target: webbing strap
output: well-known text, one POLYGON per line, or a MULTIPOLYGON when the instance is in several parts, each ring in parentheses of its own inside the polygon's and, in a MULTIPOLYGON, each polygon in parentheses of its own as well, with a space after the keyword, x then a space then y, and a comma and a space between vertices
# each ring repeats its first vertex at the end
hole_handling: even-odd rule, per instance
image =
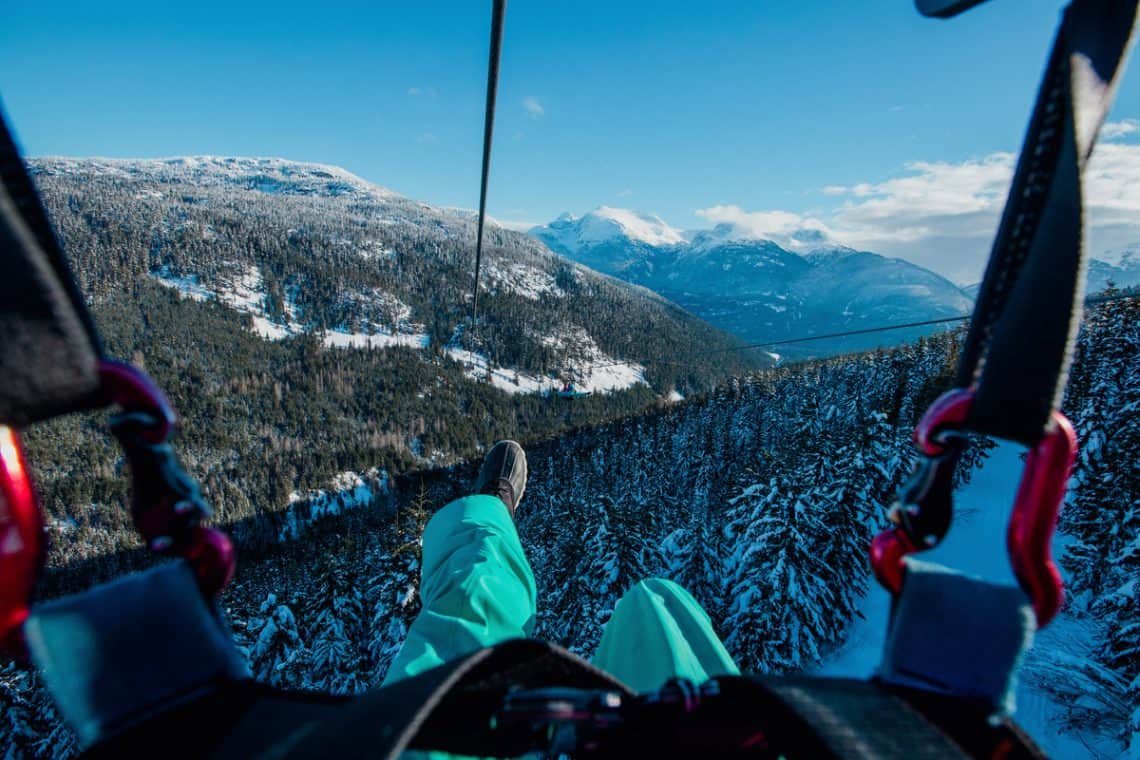
POLYGON ((1100 127, 1110 107, 1136 19, 1138 0, 1074 0, 1064 14, 1026 136, 958 368, 957 386, 977 388, 968 426, 973 430, 1033 446, 1046 432, 1053 411, 1058 409, 1066 382, 1081 309, 1085 270, 1081 174, 1091 154, 1100 127))
POLYGON ((753 678, 766 694, 757 704, 773 748, 791 750, 792 756, 827 757, 845 760, 876 760, 899 757, 940 760, 998 756, 1007 760, 1030 760, 1046 756, 1008 720, 994 724, 988 720, 989 706, 955 698, 902 689, 889 689, 872 682, 848 679, 829 679, 789 676, 753 678))
POLYGON ((0 266, 4 275, 0 280, 0 424, 22 426, 60 413, 96 406, 98 386, 97 363, 101 350, 92 322, 72 278, 62 252, 6 125, 0 116, 0 266))
POLYGON ((964 760, 969 756, 947 736, 904 702, 867 681, 844 679, 813 679, 802 677, 754 679, 765 693, 762 703, 757 705, 769 734, 769 743, 773 748, 805 751, 805 756, 862 760, 897 757, 918 758, 925 760, 964 760))

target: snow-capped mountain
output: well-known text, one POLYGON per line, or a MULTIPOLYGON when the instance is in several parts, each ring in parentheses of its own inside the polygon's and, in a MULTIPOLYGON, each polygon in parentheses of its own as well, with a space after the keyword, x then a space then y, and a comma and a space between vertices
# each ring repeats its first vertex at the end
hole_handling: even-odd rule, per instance
POLYGON ((1140 285, 1140 242, 1127 247, 1094 255, 1090 261, 1087 280, 1087 290, 1090 294, 1103 291, 1111 284, 1120 289, 1140 285))
POLYGON ((602 206, 579 218, 565 213, 549 225, 554 234, 569 245, 577 247, 601 244, 611 240, 634 241, 653 246, 670 245, 680 243, 685 239, 681 232, 669 226, 666 222, 656 215, 638 213, 630 210, 602 206))
MULTIPOLYGON (((1091 296, 1103 292, 1111 285, 1118 288, 1128 288, 1140 285, 1140 242, 1127 247, 1093 255, 1088 262, 1086 293, 1091 296)), ((975 283, 962 288, 963 292, 976 299, 981 283, 975 283)))
POLYGON ((151 159, 120 159, 49 157, 31 161, 34 172, 41 175, 63 175, 77 177, 100 177, 147 181, 163 184, 177 184, 306 196, 349 197, 384 202, 402 198, 390 190, 366 181, 338 167, 322 164, 290 161, 279 158, 193 156, 151 159))
MULTIPOLYGON (((631 212, 602 207, 579 218, 564 215, 550 224, 534 228, 529 233, 555 250, 590 267, 652 289, 707 320, 751 343, 962 315, 969 312, 972 300, 949 280, 908 262, 835 244, 816 230, 799 230, 779 241, 752 238, 728 223, 682 235, 657 217, 648 217, 631 212)), ((809 344, 806 353, 827 353, 907 340, 916 334, 914 330, 809 344)))

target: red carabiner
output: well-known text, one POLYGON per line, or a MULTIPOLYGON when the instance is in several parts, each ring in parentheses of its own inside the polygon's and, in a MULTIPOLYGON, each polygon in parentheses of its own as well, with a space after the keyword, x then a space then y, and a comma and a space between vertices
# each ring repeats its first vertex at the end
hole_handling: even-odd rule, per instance
POLYGON ((45 558, 44 524, 17 431, 7 426, 0 426, 0 648, 7 654, 16 655, 24 651, 22 627, 29 614, 31 597, 45 558))
POLYGON ((1064 585, 1052 556, 1052 541, 1078 449, 1076 433, 1068 419, 1059 412, 1052 412, 1050 428, 1042 440, 1029 452, 1018 490, 1007 533, 1007 548, 1014 572, 1021 586, 1032 599, 1039 628, 1045 626, 1058 612, 1064 600, 1064 585))
MULTIPOLYGON (((1053 412, 1049 429, 1040 442, 1030 450, 1020 482, 1007 532, 1007 547, 1012 567, 1020 585, 1032 601, 1039 628, 1044 626, 1057 614, 1064 597, 1063 583, 1051 553, 1053 537, 1077 450, 1076 435, 1069 421, 1059 412, 1053 412)), ((883 587, 895 594, 901 592, 905 571, 904 557, 936 546, 942 535, 922 535, 916 528, 924 523, 923 509, 930 501, 949 514, 950 476, 956 461, 948 456, 948 435, 963 433, 975 394, 970 390, 956 388, 934 402, 915 430, 914 441, 924 458, 905 494, 890 512, 896 527, 878 534, 872 542, 870 553, 874 574, 883 587)))

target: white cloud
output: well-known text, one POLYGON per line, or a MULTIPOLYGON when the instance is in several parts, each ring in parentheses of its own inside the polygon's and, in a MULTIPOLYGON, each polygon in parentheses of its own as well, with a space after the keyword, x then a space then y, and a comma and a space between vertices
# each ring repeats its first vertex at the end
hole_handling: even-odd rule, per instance
POLYGON ((1140 121, 1133 119, 1125 119, 1115 122, 1107 122, 1102 126, 1100 134, 1101 139, 1106 140, 1114 140, 1140 131, 1140 121))
POLYGON ((734 204, 716 206, 695 211, 697 215, 715 224, 729 224, 733 226, 735 234, 741 237, 763 239, 773 239, 786 244, 795 233, 811 230, 820 232, 831 238, 831 232, 823 222, 815 218, 785 211, 761 211, 749 212, 734 204))
POLYGON ((528 96, 522 100, 522 106, 529 116, 536 119, 545 115, 545 110, 536 97, 532 96, 528 96))
POLYGON ((438 136, 432 132, 423 132, 416 137, 416 141, 421 144, 435 144, 439 142, 438 136))
POLYGON ((629 188, 625 188, 616 194, 620 197, 629 197, 633 195, 633 191, 629 188))
MULTIPOLYGON (((850 187, 826 186, 824 194, 846 198, 828 213, 802 214, 776 210, 747 211, 736 205, 721 205, 696 211, 698 215, 715 223, 732 223, 741 235, 771 238, 781 242, 798 233, 818 232, 831 241, 907 259, 963 283, 979 280, 1000 218, 1016 162, 1014 154, 999 152, 960 162, 916 161, 906 164, 901 175, 877 183, 863 182, 850 187)), ((1094 254, 1140 241, 1140 144, 1109 142, 1098 145, 1085 173, 1086 218, 1091 250, 1094 254)))
POLYGON ((515 219, 511 220, 497 219, 491 220, 501 227, 510 230, 521 232, 526 232, 535 227, 540 226, 540 222, 526 221, 515 219))
POLYGON ((407 90, 407 94, 412 97, 419 96, 422 92, 421 88, 417 87, 411 87, 407 90))

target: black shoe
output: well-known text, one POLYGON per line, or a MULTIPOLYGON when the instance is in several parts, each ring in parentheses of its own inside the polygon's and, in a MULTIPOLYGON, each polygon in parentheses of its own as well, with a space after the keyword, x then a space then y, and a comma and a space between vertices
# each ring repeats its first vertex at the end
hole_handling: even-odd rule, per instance
POLYGON ((498 496, 506 505, 513 516, 525 490, 527 475, 527 465, 525 451, 517 442, 506 440, 496 443, 484 458, 474 489, 476 493, 498 496))

